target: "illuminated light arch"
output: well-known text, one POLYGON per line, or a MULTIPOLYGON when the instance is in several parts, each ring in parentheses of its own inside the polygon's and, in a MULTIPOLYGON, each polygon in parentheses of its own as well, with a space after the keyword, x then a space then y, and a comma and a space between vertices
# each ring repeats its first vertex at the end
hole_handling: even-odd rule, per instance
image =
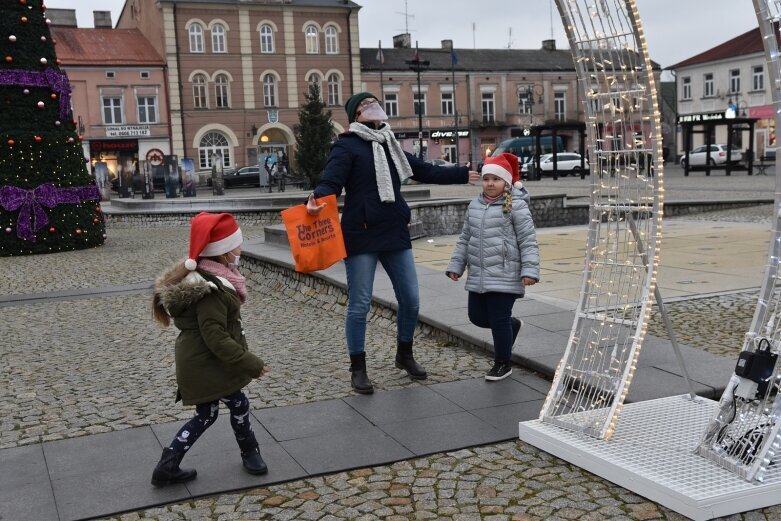
POLYGON ((590 216, 584 274, 575 318, 566 349, 541 412, 541 421, 603 439, 609 439, 615 428, 633 376, 651 310, 655 287, 662 214, 663 172, 660 119, 654 73, 634 0, 556 0, 570 45, 581 89, 589 138, 590 182, 590 216))
MULTIPOLYGON (((751 379, 733 374, 720 400, 717 412, 710 422, 697 448, 697 453, 748 480, 763 481, 766 472, 781 450, 781 372, 778 363, 769 365, 770 375, 764 390, 751 379)), ((755 353, 764 339, 769 340, 772 353, 778 353, 781 347, 781 274, 779 270, 779 257, 781 253, 781 164, 776 163, 775 198, 775 217, 764 279, 751 325, 745 336, 741 357, 755 353)), ((781 0, 753 0, 754 6, 763 40, 776 127, 781 129, 781 66, 777 33, 781 19, 781 0)))

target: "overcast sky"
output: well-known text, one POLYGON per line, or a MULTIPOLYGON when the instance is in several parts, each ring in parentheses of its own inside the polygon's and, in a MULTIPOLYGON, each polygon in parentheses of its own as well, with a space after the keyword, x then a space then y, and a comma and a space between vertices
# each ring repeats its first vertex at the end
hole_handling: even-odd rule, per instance
MULTIPOLYGON (((364 7, 360 10, 360 43, 362 47, 376 47, 380 39, 384 47, 392 47, 392 36, 408 29, 421 48, 439 47, 442 39, 452 39, 456 48, 539 48, 542 40, 551 38, 551 29, 559 49, 567 48, 563 27, 552 0, 406 0, 353 0, 364 7)), ((757 24, 752 0, 636 0, 648 41, 651 58, 665 67, 681 61, 754 28, 757 24)), ((115 24, 125 0, 46 0, 47 7, 76 8, 79 27, 93 27, 92 10, 110 10, 115 24)))

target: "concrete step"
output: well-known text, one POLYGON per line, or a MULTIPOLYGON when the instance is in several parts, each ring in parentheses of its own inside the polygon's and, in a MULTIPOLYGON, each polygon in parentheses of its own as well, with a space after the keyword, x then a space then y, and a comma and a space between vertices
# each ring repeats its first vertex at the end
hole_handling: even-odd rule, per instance
MULTIPOLYGON (((266 243, 285 247, 289 247, 289 243, 286 230, 283 224, 264 226, 265 241, 266 243)), ((417 221, 410 224, 410 235, 413 240, 419 238, 426 236, 426 233, 422 222, 417 221)))

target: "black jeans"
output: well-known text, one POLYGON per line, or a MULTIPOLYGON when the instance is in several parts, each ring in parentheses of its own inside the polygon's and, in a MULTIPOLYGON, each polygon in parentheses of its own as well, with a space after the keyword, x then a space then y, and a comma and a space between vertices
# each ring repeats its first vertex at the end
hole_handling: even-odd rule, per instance
POLYGON ((196 415, 181 428, 168 447, 177 452, 187 452, 198 439, 217 419, 219 412, 219 401, 224 402, 231 412, 230 422, 239 445, 245 440, 254 439, 249 413, 249 400, 243 392, 239 390, 227 396, 209 403, 196 405, 196 415))
POLYGON ((494 343, 495 360, 509 362, 511 358, 513 338, 511 315, 514 303, 519 295, 499 292, 477 293, 470 291, 468 295, 468 315, 470 322, 479 327, 491 329, 494 343))

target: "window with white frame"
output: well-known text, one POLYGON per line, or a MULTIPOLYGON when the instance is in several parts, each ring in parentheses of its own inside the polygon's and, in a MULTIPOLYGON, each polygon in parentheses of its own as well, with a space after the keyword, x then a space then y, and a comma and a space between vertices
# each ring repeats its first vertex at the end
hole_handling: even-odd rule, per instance
POLYGON ((682 91, 681 100, 692 100, 692 90, 691 77, 682 77, 682 91))
POLYGON ((226 34, 225 27, 221 24, 217 23, 211 28, 212 50, 213 53, 227 53, 226 44, 226 34))
POLYGON ((336 28, 332 26, 328 26, 325 30, 325 54, 338 54, 338 33, 336 28))
POLYGON ((427 115, 426 102, 426 93, 420 92, 422 93, 413 93, 413 110, 415 115, 427 115))
POLYGON ((266 74, 263 78, 263 85, 264 107, 276 107, 276 78, 271 74, 266 74))
POLYGON ((441 111, 442 115, 453 115, 454 113, 453 92, 441 92, 441 111))
POLYGON ((328 105, 340 105, 340 81, 338 76, 334 72, 334 74, 329 75, 327 84, 328 92, 328 105))
POLYGON ((200 24, 194 23, 188 29, 189 41, 190 53, 204 53, 203 28, 200 24))
POLYGON ((306 54, 315 54, 319 53, 319 44, 318 31, 317 27, 313 25, 308 25, 305 30, 306 54))
POLYGON ((102 96, 103 120, 104 124, 108 125, 115 124, 119 124, 123 123, 122 110, 122 100, 121 96, 102 96))
POLYGON ((561 91, 559 92, 554 92, 554 118, 559 121, 564 121, 566 118, 566 92, 561 91))
POLYGON ((157 115, 157 96, 137 96, 138 123, 143 124, 150 124, 157 123, 158 120, 157 115))
POLYGON ((385 111, 388 117, 397 117, 399 114, 399 110, 398 93, 385 93, 384 98, 385 111))
POLYGON ((703 75, 703 97, 713 97, 715 93, 714 86, 714 78, 713 73, 707 73, 703 75))
POLYGON ((729 76, 730 78, 730 93, 739 93, 741 90, 741 77, 739 69, 730 70, 729 76))
POLYGON ((761 64, 760 66, 754 66, 752 69, 752 90, 757 91, 764 91, 764 68, 761 64))
POLYGON ((273 30, 272 26, 268 24, 263 24, 260 29, 260 47, 261 53, 267 54, 274 53, 274 37, 273 30))
POLYGON ((318 91, 320 94, 320 99, 322 99, 322 78, 318 74, 314 73, 308 77, 307 82, 310 89, 316 83, 318 87, 318 91))
POLYGON ((215 89, 215 107, 220 108, 227 108, 230 106, 229 91, 230 86, 228 76, 224 74, 220 74, 216 76, 214 85, 215 89))
POLYGON ((212 167, 212 157, 215 153, 221 155, 223 168, 232 166, 231 155, 231 148, 226 137, 218 132, 209 132, 202 137, 199 143, 199 160, 200 168, 204 169, 212 167))
POLYGON ((193 107, 197 109, 203 109, 208 108, 207 85, 207 80, 205 74, 198 74, 193 77, 192 85, 193 91, 193 107))
POLYGON ((493 122, 496 120, 495 113, 495 97, 493 92, 482 92, 481 95, 482 117, 482 122, 493 122))

